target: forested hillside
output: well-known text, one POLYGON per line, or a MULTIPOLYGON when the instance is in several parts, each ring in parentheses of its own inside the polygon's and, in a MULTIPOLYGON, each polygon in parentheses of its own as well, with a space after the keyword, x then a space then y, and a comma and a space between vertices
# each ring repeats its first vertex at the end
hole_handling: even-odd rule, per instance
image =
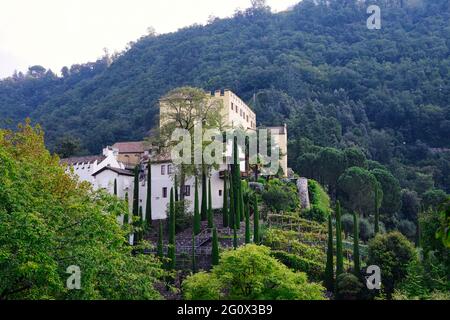
POLYGON ((369 1, 381 5, 382 30, 367 30, 367 3, 349 0, 320 1, 304 0, 289 11, 273 15, 267 7, 259 6, 235 14, 233 18, 212 20, 205 26, 192 26, 164 36, 149 35, 130 45, 128 50, 113 57, 105 57, 96 62, 64 68, 61 77, 37 65, 26 74, 17 74, 0 82, 0 119, 3 125, 12 126, 27 116, 44 127, 49 148, 56 150, 63 141, 80 141, 80 153, 98 153, 102 146, 121 140, 142 139, 154 124, 158 113, 157 99, 171 89, 185 84, 211 90, 228 87, 252 105, 262 125, 287 123, 289 132, 289 165, 298 171, 305 171, 305 154, 318 154, 324 146, 338 149, 359 146, 369 159, 380 162, 389 168, 400 181, 401 186, 422 193, 435 187, 450 192, 450 156, 448 150, 450 146, 450 10, 448 0, 399 1, 389 0, 369 1))

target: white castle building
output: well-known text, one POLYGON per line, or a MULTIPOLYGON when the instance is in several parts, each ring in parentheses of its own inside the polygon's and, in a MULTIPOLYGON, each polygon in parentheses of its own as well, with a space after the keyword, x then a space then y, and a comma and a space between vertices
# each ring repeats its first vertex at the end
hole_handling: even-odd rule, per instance
MULTIPOLYGON (((152 220, 166 219, 171 187, 174 187, 175 168, 169 153, 157 153, 150 146, 146 147, 144 142, 119 142, 110 147, 104 148, 101 156, 76 157, 61 160, 62 163, 68 166, 68 170, 73 170, 80 180, 90 182, 95 190, 103 189, 112 194, 114 193, 114 186, 115 180, 117 185, 117 197, 124 199, 127 194, 131 213, 134 182, 134 175, 133 168, 140 163, 139 188, 139 204, 145 217, 147 198, 148 179, 147 175, 149 163, 151 167, 151 190, 152 220)), ((222 116, 226 125, 232 128, 241 127, 247 130, 256 130, 256 114, 239 97, 229 90, 217 91, 211 95, 210 99, 220 99, 223 105, 222 116)), ((213 209, 221 209, 223 204, 224 188, 223 172, 228 169, 225 163, 216 170, 210 172, 212 203, 213 209)), ((288 173, 287 162, 287 126, 267 128, 272 131, 281 153, 280 165, 284 173, 288 173)), ((193 211, 195 187, 195 179, 191 177, 186 177, 184 195, 189 204, 189 211, 193 211)), ((240 150, 240 166, 242 175, 246 175, 246 158, 240 150)), ((202 192, 199 178, 199 203, 201 203, 202 192)), ((231 157, 231 148, 227 148, 227 157, 231 157)), ((164 112, 164 108, 160 107, 160 113, 164 112)))

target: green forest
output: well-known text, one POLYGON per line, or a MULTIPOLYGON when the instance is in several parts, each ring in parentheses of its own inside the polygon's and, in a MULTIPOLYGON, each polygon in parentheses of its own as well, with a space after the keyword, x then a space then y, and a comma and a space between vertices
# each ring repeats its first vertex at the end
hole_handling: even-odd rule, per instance
MULTIPOLYGON (((0 299, 252 299, 447 299, 450 286, 449 228, 450 160, 450 8, 449 0, 373 0, 381 8, 382 29, 367 29, 367 3, 351 0, 303 0, 288 11, 273 14, 263 1, 254 1, 252 7, 225 19, 211 18, 206 25, 193 25, 165 35, 151 33, 130 44, 124 52, 104 56, 94 62, 64 67, 59 75, 37 64, 24 73, 18 72, 0 82, 0 266, 0 299), (288 125, 288 164, 298 176, 308 178, 311 209, 301 209, 295 184, 279 177, 241 181, 238 173, 230 172, 230 202, 215 214, 205 201, 192 217, 179 208, 178 196, 172 194, 167 225, 143 225, 137 218, 124 227, 114 222, 121 214, 128 213, 124 201, 74 182, 58 164, 59 158, 99 153, 103 147, 117 142, 146 139, 159 123, 159 99, 172 89, 189 86, 206 90, 231 89, 257 113, 257 126, 288 125), (196 266, 195 255, 182 273, 175 271, 176 234, 193 225, 194 237, 201 233, 200 219, 212 230, 213 269, 201 272, 196 266), (64 286, 66 258, 83 266, 91 285, 84 291, 68 291, 64 286), (385 273, 381 292, 366 290, 362 280, 364 267, 378 264, 385 273), (157 238, 157 256, 145 254, 153 235, 157 238), (232 235, 217 234, 217 221, 235 231, 232 235), (132 247, 124 239, 130 234, 140 235, 132 247), (220 241, 233 241, 234 250, 223 250, 220 241), (250 263, 256 271, 241 278, 250 263), (260 184, 261 190, 250 190, 249 182, 260 184), (168 236, 167 258, 162 241, 168 236)), ((206 174, 198 177, 206 194, 206 174)), ((143 216, 133 204, 133 217, 143 216)))

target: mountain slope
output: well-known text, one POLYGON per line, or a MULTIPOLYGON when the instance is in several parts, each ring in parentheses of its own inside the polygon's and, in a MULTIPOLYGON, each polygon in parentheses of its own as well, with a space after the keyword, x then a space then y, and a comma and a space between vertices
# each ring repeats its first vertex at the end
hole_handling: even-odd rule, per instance
MULTIPOLYGON (((350 0, 316 1, 305 0, 290 11, 272 15, 266 8, 252 8, 229 19, 216 20, 206 26, 193 26, 167 35, 143 37, 110 64, 106 58, 91 64, 71 67, 62 78, 38 70, 31 74, 0 81, 0 117, 17 122, 27 115, 44 126, 50 147, 54 147, 62 136, 79 138, 86 152, 98 152, 102 146, 120 140, 141 139, 157 120, 157 99, 172 88, 184 85, 198 86, 210 90, 228 87, 253 105, 262 124, 288 123, 291 147, 289 157, 290 165, 295 167, 297 158, 305 150, 303 138, 318 146, 344 147, 358 145, 373 159, 385 163, 395 162, 422 167, 435 166, 439 172, 448 167, 449 155, 432 153, 430 148, 445 148, 450 146, 450 46, 449 5, 447 0, 402 1, 392 0, 370 1, 382 7, 382 30, 366 29, 366 4, 350 0)), ((441 179, 438 185, 448 188, 447 182, 441 179)), ((437 171, 431 173, 436 180, 437 171)))

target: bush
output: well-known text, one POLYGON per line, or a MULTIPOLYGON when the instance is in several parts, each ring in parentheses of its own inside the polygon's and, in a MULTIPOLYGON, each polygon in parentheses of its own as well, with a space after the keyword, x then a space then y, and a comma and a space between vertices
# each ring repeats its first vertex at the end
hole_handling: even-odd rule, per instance
POLYGON ((397 284, 398 284, 404 279, 407 274, 407 269, 409 264, 416 256, 415 249, 409 240, 399 232, 393 232, 385 234, 377 234, 377 236, 369 242, 368 253, 368 265, 375 265, 379 266, 383 273, 382 283, 384 292, 386 293, 388 298, 390 298, 397 284))
POLYGON ((362 218, 360 218, 359 221, 359 229, 360 239, 365 242, 366 242, 374 236, 374 226, 370 223, 368 219, 362 218))
POLYGON ((294 272, 270 255, 270 248, 250 244, 234 250, 227 251, 222 254, 219 265, 213 267, 210 273, 199 273, 189 276, 183 283, 183 294, 186 299, 215 299, 219 297, 223 299, 246 300, 324 300, 323 293, 325 289, 321 285, 314 283, 309 283, 305 273, 294 272))
POLYGON ((329 214, 329 212, 324 210, 317 206, 313 206, 309 209, 304 211, 302 214, 303 217, 309 220, 316 221, 322 223, 326 221, 329 214))
POLYGON ((267 189, 262 193, 262 198, 265 203, 269 208, 270 210, 278 212, 285 212, 294 211, 299 208, 300 203, 297 192, 296 186, 290 183, 283 183, 277 179, 271 179, 267 185, 267 189))
POLYGON ((295 254, 288 253, 284 251, 272 251, 271 253, 273 257, 274 257, 280 261, 285 265, 291 269, 295 271, 299 271, 303 272, 307 274, 309 279, 313 281, 319 282, 323 280, 324 269, 324 265, 322 262, 318 262, 295 254))
POLYGON ((343 273, 336 277, 336 299, 341 300, 356 300, 360 298, 363 290, 363 285, 360 279, 357 278, 354 274, 348 273, 343 273))
POLYGON ((341 218, 341 222, 342 228, 344 232, 346 239, 350 233, 351 235, 353 231, 353 216, 349 214, 344 214, 341 218))

